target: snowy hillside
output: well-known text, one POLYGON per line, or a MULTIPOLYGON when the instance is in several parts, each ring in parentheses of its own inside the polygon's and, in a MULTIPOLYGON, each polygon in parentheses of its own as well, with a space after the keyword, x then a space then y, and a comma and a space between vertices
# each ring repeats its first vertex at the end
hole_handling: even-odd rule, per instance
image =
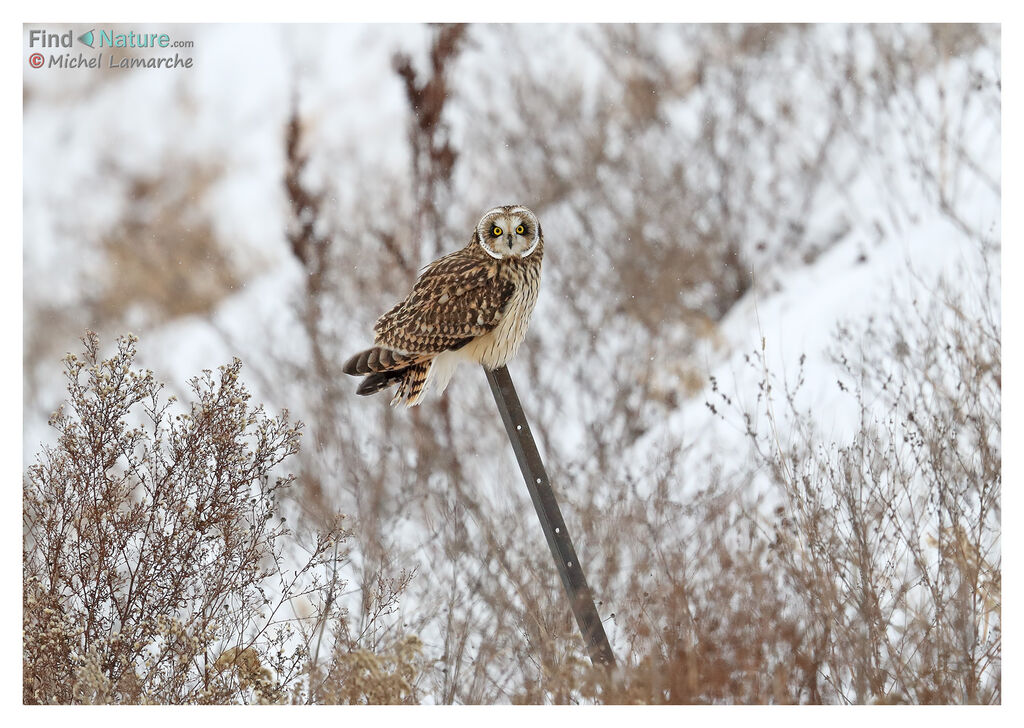
MULTIPOLYGON (((911 331, 919 327, 917 305, 941 297, 943 284, 964 297, 969 317, 1000 316, 999 253, 997 244, 1001 239, 1001 202, 998 185, 1001 172, 999 117, 990 115, 982 101, 951 109, 948 90, 937 85, 965 85, 972 70, 992 64, 986 51, 967 64, 950 64, 940 79, 926 78, 912 94, 920 94, 921 114, 961 129, 963 149, 953 152, 975 161, 978 167, 947 181, 952 209, 939 210, 922 185, 906 138, 894 133, 885 139, 888 160, 849 157, 845 162, 857 167, 844 182, 841 198, 825 199, 808 224, 821 230, 843 228, 843 235, 825 252, 808 264, 783 271, 769 271, 762 281, 754 271, 755 284, 724 318, 715 341, 703 351, 709 373, 724 391, 742 396, 756 394, 764 367, 794 382, 800 368, 805 379, 798 405, 809 410, 831 440, 848 440, 859 425, 855 404, 836 383, 842 376, 834 355, 842 346, 841 330, 856 330, 872 320, 892 319, 896 327, 911 331), (750 367, 747 358, 760 359, 759 366, 750 367), (894 205, 893 189, 900 192, 894 205)), ((634 459, 643 462, 644 447, 653 440, 677 441, 705 438, 718 454, 727 454, 744 439, 734 426, 711 414, 705 402, 718 399, 704 395, 686 403, 643 441, 634 459)))

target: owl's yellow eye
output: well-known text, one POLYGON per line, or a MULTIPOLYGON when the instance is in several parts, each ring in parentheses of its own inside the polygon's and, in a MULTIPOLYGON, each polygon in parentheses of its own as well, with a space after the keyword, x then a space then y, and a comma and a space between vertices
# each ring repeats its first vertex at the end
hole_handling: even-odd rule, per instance
POLYGON ((525 226, 521 224, 516 228, 516 233, 520 235, 524 234, 525 232, 525 226))
POLYGON ((503 232, 501 228, 497 226, 494 226, 491 232, 493 237, 499 237, 501 236, 503 232))

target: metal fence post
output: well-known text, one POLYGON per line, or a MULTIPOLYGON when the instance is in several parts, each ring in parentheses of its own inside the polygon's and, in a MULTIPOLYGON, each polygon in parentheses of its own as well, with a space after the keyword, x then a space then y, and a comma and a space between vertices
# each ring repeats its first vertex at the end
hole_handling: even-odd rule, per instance
POLYGON ((524 412, 507 368, 502 367, 492 371, 484 368, 490 387, 537 513, 576 620, 593 664, 614 666, 615 660, 582 568, 568 532, 524 412))

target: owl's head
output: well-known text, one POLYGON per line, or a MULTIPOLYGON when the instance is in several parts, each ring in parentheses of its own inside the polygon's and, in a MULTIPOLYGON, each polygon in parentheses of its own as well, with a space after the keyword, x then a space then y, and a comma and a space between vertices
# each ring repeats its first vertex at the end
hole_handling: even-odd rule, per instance
POLYGON ((519 205, 509 205, 492 209, 483 216, 477 226, 474 239, 491 258, 500 259, 516 257, 523 258, 535 252, 542 238, 541 228, 537 217, 529 208, 519 205))

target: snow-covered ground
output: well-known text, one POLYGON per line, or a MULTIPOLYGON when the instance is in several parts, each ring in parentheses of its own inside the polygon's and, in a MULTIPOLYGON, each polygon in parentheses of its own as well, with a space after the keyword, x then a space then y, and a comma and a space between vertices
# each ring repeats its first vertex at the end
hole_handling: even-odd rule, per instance
MULTIPOLYGON (((958 180, 951 215, 941 211, 924 189, 905 138, 894 130, 889 141, 894 159, 857 159, 857 175, 845 181, 844 193, 813 213, 809 224, 826 230, 842 219, 851 220, 841 240, 810 264, 773 272, 779 279, 766 287, 754 272, 755 285, 723 320, 716 341, 704 345, 708 371, 722 390, 739 398, 738 405, 752 411, 765 368, 793 384, 800 370, 805 378, 797 399, 798 407, 811 412, 818 427, 833 441, 847 441, 859 425, 859 405, 836 384, 842 373, 834 358, 840 327, 856 329, 871 319, 890 318, 912 330, 916 322, 915 303, 927 305, 943 285, 963 297, 970 316, 1001 315, 999 247, 982 247, 978 241, 1001 241, 1001 198, 998 183, 1001 170, 1000 119, 978 102, 960 109, 936 91, 936 79, 928 78, 906 94, 919 94, 934 118, 949 117, 948 124, 961 126, 965 157, 978 161, 979 169, 958 180), (899 191, 898 202, 892 203, 893 190, 899 191), (749 366, 748 356, 758 361, 758 366, 749 366), (991 289, 982 290, 990 276, 991 289)), ((733 418, 714 417, 705 403, 715 397, 703 396, 690 399, 639 443, 631 459, 643 463, 646 448, 672 442, 698 440, 704 445, 690 452, 696 460, 709 453, 724 456, 741 446, 744 435, 733 418)), ((988 50, 980 52, 969 64, 952 64, 944 70, 942 82, 954 88, 965 83, 972 68, 991 66, 988 50)))

